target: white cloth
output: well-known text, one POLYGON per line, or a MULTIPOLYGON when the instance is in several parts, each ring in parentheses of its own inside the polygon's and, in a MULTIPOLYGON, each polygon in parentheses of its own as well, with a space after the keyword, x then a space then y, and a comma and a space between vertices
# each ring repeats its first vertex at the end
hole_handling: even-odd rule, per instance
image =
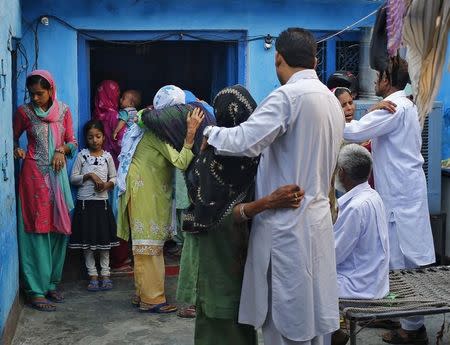
POLYGON ((84 149, 78 153, 76 160, 72 169, 70 180, 72 184, 79 186, 77 197, 78 200, 107 200, 109 196, 108 191, 98 192, 96 191, 94 182, 90 179, 83 182, 84 174, 93 173, 99 177, 104 182, 111 182, 115 184, 116 180, 116 171, 113 159, 110 153, 105 150, 102 155, 97 157, 91 156, 88 149, 84 149))
POLYGON ((322 336, 318 336, 308 341, 296 341, 290 340, 283 336, 277 329, 274 323, 270 309, 269 310, 266 320, 262 327, 262 331, 264 342, 264 344, 271 345, 331 345, 331 334, 327 334, 322 336))
POLYGON ((408 68, 414 93, 414 98, 418 106, 421 125, 423 126, 426 117, 432 108, 433 102, 438 92, 443 73, 447 48, 448 34, 450 27, 450 1, 446 0, 435 0, 431 1, 413 0, 404 21, 403 32, 403 39, 406 46, 406 58, 408 62, 408 68))
POLYGON ((314 70, 304 70, 294 74, 286 84, 273 91, 259 106, 247 121, 234 128, 213 127, 207 142, 216 148, 217 153, 224 155, 245 156, 261 156, 257 174, 256 189, 256 199, 263 197, 285 184, 299 184, 306 192, 300 208, 268 210, 259 214, 253 219, 243 283, 239 316, 239 322, 260 328, 266 319, 269 299, 267 277, 269 261, 272 260, 272 273, 270 277, 272 286, 273 320, 278 331, 289 340, 306 341, 331 332, 339 328, 337 285, 333 233, 328 194, 342 138, 344 119, 343 111, 337 99, 319 80, 314 70))
POLYGON ((338 217, 334 226, 337 272, 339 291, 339 298, 362 299, 376 299, 384 297, 389 291, 389 252, 388 229, 385 210, 381 198, 377 192, 370 187, 369 183, 365 182, 356 186, 338 199, 339 210, 338 217))
POLYGON ((153 101, 153 105, 156 109, 160 109, 171 106, 181 104, 185 104, 186 100, 186 95, 184 91, 180 88, 174 85, 167 85, 162 87, 161 87, 155 95, 153 101))
POLYGON ((434 247, 432 235, 428 208, 426 179, 422 166, 424 161, 421 152, 422 139, 416 106, 408 99, 403 91, 398 91, 385 98, 397 104, 396 112, 391 114, 384 110, 376 110, 367 114, 358 121, 354 120, 346 124, 344 132, 344 139, 353 142, 361 142, 371 139, 375 186, 383 201, 387 215, 389 236, 398 236, 398 245, 394 245, 390 240, 390 269, 404 268, 403 263, 395 259, 404 256, 415 265, 420 266, 430 264, 435 261, 434 247))
MULTIPOLYGON (((94 251, 90 249, 83 250, 85 261, 86 266, 89 276, 98 276, 94 254, 94 251)), ((100 264, 101 270, 100 275, 103 277, 110 277, 109 256, 109 250, 100 250, 100 264)))
POLYGON ((117 172, 117 179, 118 197, 126 191, 126 180, 131 162, 135 151, 139 143, 143 136, 145 130, 141 128, 134 122, 127 130, 122 140, 121 152, 118 157, 119 164, 117 172))

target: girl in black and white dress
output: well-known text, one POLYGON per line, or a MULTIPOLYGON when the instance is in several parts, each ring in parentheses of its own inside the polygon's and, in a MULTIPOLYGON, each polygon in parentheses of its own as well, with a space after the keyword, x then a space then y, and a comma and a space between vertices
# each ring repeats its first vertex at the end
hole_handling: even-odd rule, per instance
POLYGON ((117 229, 115 220, 110 206, 108 202, 108 191, 114 187, 116 176, 116 170, 111 154, 103 150, 104 134, 103 124, 97 120, 91 120, 84 126, 84 132, 88 148, 79 152, 73 168, 70 180, 72 184, 79 186, 72 225, 72 233, 69 243, 69 248, 78 249, 83 249, 85 261, 90 281, 87 287, 88 291, 108 290, 112 288, 112 281, 110 280, 109 251, 111 247, 120 245, 116 236, 117 229), (101 270, 99 279, 94 254, 95 250, 99 251, 101 270))

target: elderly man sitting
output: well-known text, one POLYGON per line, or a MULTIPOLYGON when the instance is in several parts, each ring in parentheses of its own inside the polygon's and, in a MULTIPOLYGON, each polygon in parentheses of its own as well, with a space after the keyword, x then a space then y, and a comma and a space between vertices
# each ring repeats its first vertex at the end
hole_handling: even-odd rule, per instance
MULTIPOLYGON (((336 189, 346 194, 338 199, 339 214, 334 227, 338 285, 340 298, 360 299, 373 299, 385 297, 389 290, 389 253, 388 230, 384 206, 379 194, 369 186, 368 181, 372 166, 372 161, 370 153, 360 145, 350 144, 343 147, 339 152, 335 185, 336 189)), ((332 337, 332 345, 344 345, 349 337, 341 330, 337 330, 332 337)))
POLYGON ((339 213, 334 228, 339 295, 342 298, 349 298, 374 299, 383 297, 389 292, 389 253, 388 230, 384 205, 378 193, 370 187, 367 181, 372 167, 372 157, 366 149, 356 144, 348 144, 341 149, 338 159, 338 168, 336 176, 336 188, 346 193, 338 199, 339 213))

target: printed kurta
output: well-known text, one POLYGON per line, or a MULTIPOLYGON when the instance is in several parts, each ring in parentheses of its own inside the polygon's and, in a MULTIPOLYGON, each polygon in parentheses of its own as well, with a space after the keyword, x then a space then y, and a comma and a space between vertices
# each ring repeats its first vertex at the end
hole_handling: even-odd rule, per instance
MULTIPOLYGON (((51 129, 48 121, 44 120, 35 113, 32 104, 22 105, 17 111, 13 123, 14 139, 17 144, 22 133, 26 131, 28 144, 26 154, 20 174, 19 183, 19 194, 25 231, 36 233, 60 232, 66 234, 70 234, 70 225, 69 212, 73 207, 66 167, 63 168, 59 174, 55 174, 51 165, 54 153, 55 143, 51 144, 50 133, 51 129), (61 187, 56 187, 58 178, 65 180, 61 187), (59 203, 59 213, 55 212, 54 203, 59 203), (54 200, 57 195, 63 196, 60 200, 54 200), (56 188, 63 188, 57 192, 56 188)), ((56 100, 59 113, 53 123, 58 129, 60 137, 52 139, 60 145, 68 143, 75 153, 76 144, 73 129, 71 113, 69 107, 63 103, 56 100)))
POLYGON ((314 70, 303 70, 294 74, 287 83, 274 91, 262 102, 246 122, 234 128, 212 128, 208 141, 219 154, 239 156, 256 156, 261 153, 256 185, 256 199, 263 197, 285 184, 299 184, 306 192, 300 208, 268 210, 259 214, 253 219, 240 304, 239 321, 260 328, 266 319, 269 302, 268 279, 271 279, 272 315, 278 330, 284 337, 297 341, 307 341, 335 330, 339 327, 337 284, 333 233, 328 194, 341 142, 344 125, 344 115, 338 100, 319 80, 314 70), (268 278, 269 264, 271 264, 271 274, 268 278))
POLYGON ((384 110, 376 110, 367 114, 358 121, 352 121, 345 126, 344 135, 345 141, 360 142, 371 139, 375 186, 383 201, 386 210, 390 240, 390 269, 396 269, 405 268, 405 257, 408 262, 418 266, 430 264, 435 261, 434 247, 429 216, 426 180, 423 168, 424 159, 421 154, 422 140, 417 108, 406 96, 405 91, 398 91, 385 98, 397 104, 396 112, 391 114, 384 110))
POLYGON ((137 147, 130 166, 126 181, 126 192, 119 197, 118 214, 118 237, 128 241, 130 228, 134 255, 161 255, 164 242, 171 237, 173 232, 172 223, 172 200, 174 171, 173 166, 182 170, 187 168, 193 157, 192 151, 183 147, 179 153, 173 147, 157 138, 155 134, 146 130, 137 147))

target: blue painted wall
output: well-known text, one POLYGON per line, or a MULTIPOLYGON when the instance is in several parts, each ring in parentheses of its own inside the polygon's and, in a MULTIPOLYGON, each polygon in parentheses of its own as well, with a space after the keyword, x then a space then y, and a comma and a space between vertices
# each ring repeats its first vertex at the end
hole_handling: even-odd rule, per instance
POLYGON ((19 37, 21 33, 21 17, 19 0, 0 1, 0 124, 0 222, 0 338, 13 301, 18 291, 18 260, 16 234, 16 215, 13 153, 12 130, 12 116, 13 106, 12 81, 13 75, 11 53, 9 49, 12 37, 19 37))
MULTIPOLYGON (((314 30, 335 30, 343 28, 375 9, 379 5, 363 1, 344 1, 345 6, 336 6, 340 1, 327 1, 334 4, 317 3, 296 0, 266 1, 247 0, 249 1, 226 0, 213 2, 204 0, 186 1, 158 1, 146 0, 98 1, 82 0, 75 2, 51 0, 23 0, 22 4, 25 26, 43 14, 51 14, 63 19, 78 29, 97 30, 223 30, 231 29, 247 31, 249 37, 270 34, 275 36, 288 26, 300 26, 314 30)), ((77 43, 77 32, 50 18, 50 26, 39 25, 38 33, 39 43, 39 52, 38 67, 51 70, 55 77, 59 90, 59 98, 68 103, 74 114, 74 123, 78 125, 79 86, 78 82, 77 43)), ((248 42, 246 53, 246 83, 257 101, 261 100, 279 84, 273 66, 274 48, 268 51, 264 50, 262 41, 248 42)), ((31 61, 34 61, 34 36, 31 29, 24 36, 24 43, 31 61)), ((364 24, 371 25, 373 18, 364 24)))
POLYGON ((450 75, 449 71, 450 65, 450 37, 449 35, 446 57, 446 62, 444 66, 444 73, 442 78, 440 91, 437 97, 437 99, 443 102, 444 113, 442 133, 442 159, 450 158, 450 75))

